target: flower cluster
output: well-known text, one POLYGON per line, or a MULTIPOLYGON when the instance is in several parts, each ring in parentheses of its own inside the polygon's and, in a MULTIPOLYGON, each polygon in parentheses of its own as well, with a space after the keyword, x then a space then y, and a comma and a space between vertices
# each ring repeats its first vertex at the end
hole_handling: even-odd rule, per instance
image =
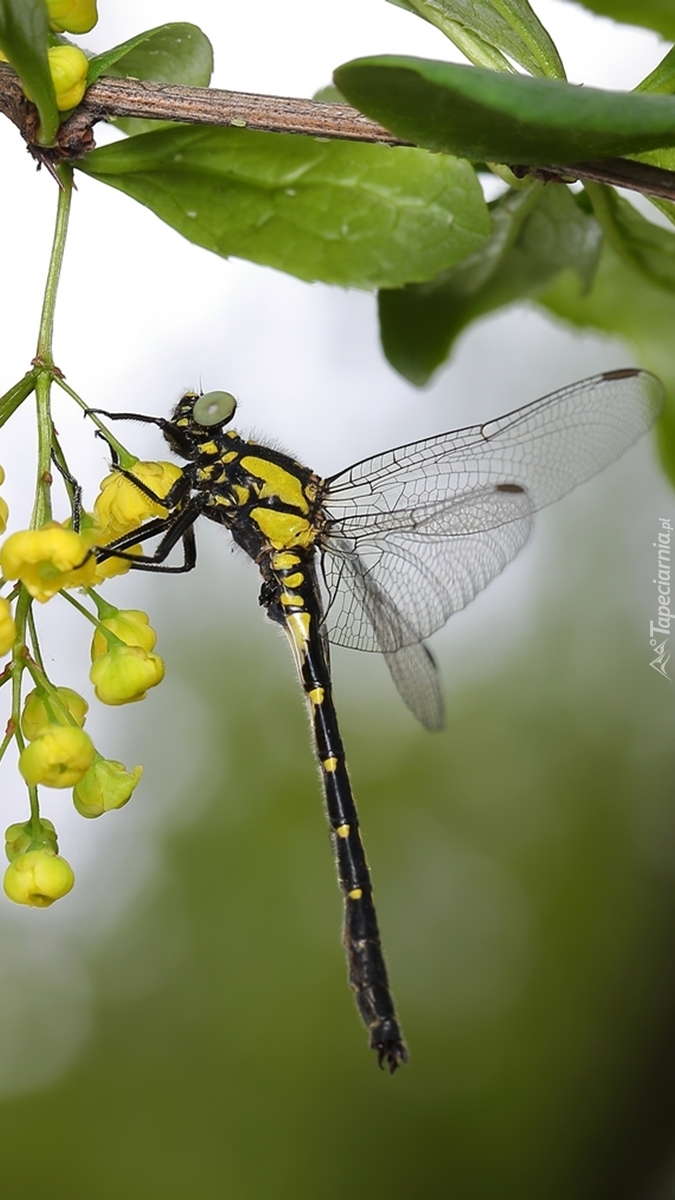
MULTIPOLYGON (((70 790, 76 811, 90 820, 127 804, 143 773, 139 765, 128 771, 122 762, 101 755, 84 727, 89 707, 85 698, 71 688, 55 685, 47 676, 38 645, 32 607, 62 595, 86 617, 93 625, 90 677, 96 697, 104 704, 119 705, 141 701, 164 677, 164 662, 155 652, 156 636, 145 611, 119 609, 101 597, 94 586, 130 567, 131 559, 112 556, 99 562, 94 551, 138 529, 148 518, 167 515, 161 501, 181 474, 179 468, 169 463, 140 462, 128 456, 125 470, 116 469, 103 480, 92 512, 82 514, 75 503, 70 521, 61 524, 49 519, 41 527, 15 531, 0 545, 0 583, 10 585, 9 596, 0 596, 0 654, 13 656, 0 675, 0 684, 13 680, 14 707, 0 751, 0 758, 13 739, 17 743, 19 772, 28 787, 30 816, 26 822, 11 824, 6 834, 7 868, 4 879, 4 892, 13 902, 44 908, 69 892, 75 880, 71 867, 59 854, 55 825, 40 815, 38 788, 70 790), (80 589, 94 606, 90 609, 72 596, 73 589, 80 589), (33 687, 22 698, 22 679, 29 676, 33 687)), ((0 497, 0 531, 5 530, 9 514, 5 502, 0 497)), ((138 544, 124 555, 141 552, 138 544)))

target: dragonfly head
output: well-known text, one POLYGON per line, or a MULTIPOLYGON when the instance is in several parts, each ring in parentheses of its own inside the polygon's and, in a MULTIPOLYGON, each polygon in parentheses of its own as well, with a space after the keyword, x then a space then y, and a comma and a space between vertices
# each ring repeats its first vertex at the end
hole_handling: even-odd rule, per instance
POLYGON ((171 446, 181 454, 185 454, 188 446, 202 442, 209 433, 216 435, 231 421, 236 411, 237 403, 234 395, 223 391, 212 391, 202 394, 188 392, 178 401, 169 420, 164 426, 164 436, 171 446))

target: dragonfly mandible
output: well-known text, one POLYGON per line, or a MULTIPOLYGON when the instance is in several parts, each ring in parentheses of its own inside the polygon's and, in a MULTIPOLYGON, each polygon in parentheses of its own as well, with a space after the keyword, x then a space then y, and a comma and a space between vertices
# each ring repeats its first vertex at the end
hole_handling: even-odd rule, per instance
POLYGON ((535 513, 611 464, 652 426, 664 406, 661 382, 644 370, 619 369, 576 383, 494 420, 387 450, 325 480, 279 450, 243 437, 229 427, 237 402, 228 392, 183 395, 168 419, 133 413, 106 413, 107 417, 154 423, 186 465, 168 494, 160 499, 127 472, 136 486, 167 508, 167 516, 156 518, 96 552, 98 558, 128 557, 134 570, 187 572, 196 565, 195 521, 202 515, 225 526, 262 572, 261 606, 288 635, 309 709, 335 859, 345 907, 344 932, 350 983, 380 1065, 393 1072, 408 1056, 389 985, 371 883, 334 703, 330 672, 329 643, 383 654, 402 699, 428 730, 440 730, 445 720, 438 670, 425 641, 493 579, 527 543, 535 513), (129 554, 131 546, 158 537, 154 554, 129 554), (183 562, 166 564, 171 550, 182 540, 183 562))

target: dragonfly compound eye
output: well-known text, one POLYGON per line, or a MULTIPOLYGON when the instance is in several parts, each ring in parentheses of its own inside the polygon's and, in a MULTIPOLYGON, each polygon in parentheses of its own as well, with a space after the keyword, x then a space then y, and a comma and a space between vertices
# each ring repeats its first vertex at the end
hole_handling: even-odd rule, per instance
POLYGON ((235 397, 230 393, 222 391, 213 391, 201 395, 195 402, 192 414, 196 423, 205 426, 212 426, 226 423, 233 417, 237 404, 235 397))

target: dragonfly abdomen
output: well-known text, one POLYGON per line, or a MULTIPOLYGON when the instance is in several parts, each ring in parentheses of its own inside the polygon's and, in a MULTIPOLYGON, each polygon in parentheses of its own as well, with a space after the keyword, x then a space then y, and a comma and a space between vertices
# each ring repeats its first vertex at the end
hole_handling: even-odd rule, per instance
POLYGON ((347 953, 349 977, 359 1011, 369 1031, 371 1047, 377 1052, 380 1065, 386 1065, 391 1072, 407 1060, 407 1052, 395 1011, 382 949, 370 874, 360 833, 359 822, 333 699, 330 675, 320 629, 322 615, 320 598, 311 557, 300 552, 282 551, 271 556, 261 599, 271 618, 284 626, 291 644, 308 705, 339 882, 344 900, 344 941, 347 953))

